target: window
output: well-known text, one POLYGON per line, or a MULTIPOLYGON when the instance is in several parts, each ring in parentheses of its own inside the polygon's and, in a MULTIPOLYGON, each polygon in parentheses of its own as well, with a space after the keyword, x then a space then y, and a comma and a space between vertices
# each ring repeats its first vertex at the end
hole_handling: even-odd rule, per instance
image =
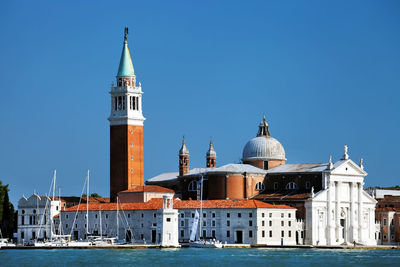
POLYGON ((290 228, 291 224, 291 221, 288 221, 288 225, 290 228))
POLYGON ((388 219, 384 218, 383 223, 385 225, 387 225, 387 220, 388 219))
POLYGON ((258 182, 257 184, 256 182, 255 189, 257 191, 263 191, 265 188, 265 186, 263 182, 258 182))
POLYGON ((271 218, 272 217, 272 213, 269 213, 269 217, 271 218))
POLYGON ((284 235, 284 231, 281 231, 281 236, 283 239, 284 235))
POLYGON ((68 219, 69 217, 68 213, 67 215, 66 213, 65 218, 68 219))
POLYGON ((65 227, 68 228, 68 224, 66 224, 65 227))
POLYGON ((129 170, 132 172, 130 173, 133 173, 133 169, 129 170))
POLYGON ((212 213, 212 218, 215 218, 215 213, 212 213))
POLYGON ((307 180, 305 185, 306 189, 310 189, 311 185, 309 181, 308 182, 307 180))
POLYGON ((262 221, 262 226, 265 226, 265 221, 262 221))
POLYGON ((183 218, 185 217, 183 212, 182 214, 181 212, 180 217, 183 218))
POLYGON ((191 217, 194 218, 195 216, 194 212, 193 214, 192 212, 191 217))
POLYGON ((171 218, 167 217, 166 220, 168 222, 172 221, 171 220, 171 218))
POLYGON ((253 237, 253 233, 251 229, 249 232, 249 238, 252 238, 253 237))
POLYGON ((116 112, 117 108, 117 97, 114 97, 114 106, 113 108, 116 112))
POLYGON ((230 221, 229 220, 226 222, 228 227, 229 225, 230 227, 230 221))
POLYGON ((269 231, 269 237, 272 237, 272 231, 269 231))
POLYGON ((265 231, 262 231, 262 236, 264 239, 265 235, 265 231))
POLYGON ((206 227, 207 226, 206 221, 203 221, 203 226, 206 227))
POLYGON ((181 227, 184 227, 184 221, 182 219, 181 223, 181 227))
POLYGON ((203 237, 207 237, 207 233, 206 230, 203 230, 203 237))
POLYGON ((272 226, 272 221, 269 221, 269 226, 272 226))
POLYGON ((21 239, 24 239, 24 233, 25 232, 21 231, 21 239))
POLYGON ((181 238, 185 237, 184 236, 184 230, 181 230, 180 233, 181 238))
POLYGON ((206 213, 203 213, 203 218, 206 218, 206 213))
POLYGON ((266 217, 265 216, 264 212, 263 214, 262 212, 262 218, 266 217))
POLYGON ((290 182, 286 185, 286 189, 297 189, 297 187, 296 183, 292 182, 290 182))
POLYGON ((117 107, 118 105, 118 110, 122 110, 122 97, 120 96, 118 96, 118 103, 117 107))
POLYGON ((128 213, 128 218, 130 218, 130 213, 128 213))
POLYGON ((385 235, 383 235, 383 239, 386 240, 387 238, 387 236, 385 235))
POLYGON ((229 218, 230 217, 230 213, 227 213, 226 217, 229 218))
POLYGON ((133 156, 131 156, 131 160, 133 160, 133 156))
POLYGON ((284 224, 284 221, 281 221, 281 225, 283 228, 284 224))
POLYGON ((21 224, 24 225, 24 216, 21 216, 21 224))
POLYGON ((35 239, 36 237, 36 235, 35 231, 32 231, 32 239, 35 239))
POLYGON ((215 238, 216 234, 215 230, 212 230, 212 237, 215 238))
POLYGON ((144 217, 144 213, 141 213, 141 217, 143 218, 144 217))
POLYGON ((241 218, 241 213, 238 213, 238 218, 241 218))
POLYGON ((278 183, 276 181, 274 184, 274 190, 277 190, 278 188, 278 183))
POLYGON ((216 223, 215 225, 215 221, 212 221, 212 226, 215 227, 216 223))
POLYGON ((288 213, 288 217, 291 218, 291 213, 288 213))
POLYGON ((75 224, 75 228, 78 228, 77 224, 75 224))
POLYGON ((394 240, 394 235, 391 235, 391 239, 394 240))
POLYGON ((57 212, 59 207, 57 206, 56 206, 56 207, 57 212))
POLYGON ((284 218, 284 213, 281 213, 281 218, 284 218))
POLYGON ((156 218, 156 213, 153 213, 153 217, 156 218))
POLYGON ((188 191, 197 191, 197 182, 195 181, 191 181, 188 186, 188 191))
POLYGON ((249 221, 249 226, 252 226, 252 220, 249 221))
POLYGON ((291 237, 291 231, 288 231, 288 237, 291 237))
POLYGON ((36 214, 36 210, 34 208, 33 213, 36 214))
POLYGON ((226 233, 226 237, 230 237, 230 232, 229 229, 226 233))
POLYGON ((133 147, 133 142, 132 143, 131 141, 130 146, 133 147))
POLYGON ((254 217, 251 215, 254 215, 250 212, 249 214, 249 218, 250 218, 254 217))
POLYGON ((122 109, 125 110, 126 108, 126 102, 125 104, 126 100, 126 97, 124 97, 126 96, 122 97, 123 102, 122 105, 122 109))
POLYGON ((108 218, 108 214, 107 213, 105 217, 108 218))
POLYGON ((96 220, 98 216, 96 213, 95 216, 96 220))

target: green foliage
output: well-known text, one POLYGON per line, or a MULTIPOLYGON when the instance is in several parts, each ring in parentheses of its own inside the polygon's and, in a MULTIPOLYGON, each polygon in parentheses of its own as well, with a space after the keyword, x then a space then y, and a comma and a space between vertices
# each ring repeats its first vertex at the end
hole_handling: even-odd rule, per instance
POLYGON ((16 232, 16 224, 15 219, 14 208, 12 204, 9 200, 9 196, 8 194, 9 190, 8 185, 3 185, 1 181, 0 182, 0 225, 1 231, 4 237, 12 238, 14 232, 16 232))
POLYGON ((92 197, 102 197, 100 195, 96 193, 93 193, 89 196, 92 197))

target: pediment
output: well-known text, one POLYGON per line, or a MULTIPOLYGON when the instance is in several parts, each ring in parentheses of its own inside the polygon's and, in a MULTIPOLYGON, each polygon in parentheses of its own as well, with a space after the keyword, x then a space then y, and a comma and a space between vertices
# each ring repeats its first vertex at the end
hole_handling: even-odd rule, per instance
POLYGON ((355 163, 350 159, 343 161, 336 162, 335 165, 337 164, 331 172, 331 174, 338 175, 358 176, 363 176, 363 177, 367 175, 368 174, 355 163))

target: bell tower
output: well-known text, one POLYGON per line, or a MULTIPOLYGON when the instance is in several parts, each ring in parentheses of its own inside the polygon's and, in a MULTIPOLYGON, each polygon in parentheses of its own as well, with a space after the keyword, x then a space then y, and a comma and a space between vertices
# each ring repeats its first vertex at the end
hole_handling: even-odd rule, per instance
POLYGON ((212 140, 210 140, 209 148, 206 154, 206 165, 208 168, 212 168, 216 167, 216 156, 217 156, 213 146, 212 140))
POLYGON ((181 150, 180 148, 179 153, 179 176, 182 176, 188 173, 189 171, 189 151, 186 146, 185 139, 184 137, 183 137, 181 150))
POLYGON ((108 119, 110 123, 110 197, 112 202, 116 201, 117 193, 124 190, 130 189, 134 186, 140 185, 144 185, 143 154, 143 123, 145 119, 142 114, 142 93, 141 83, 137 83, 136 77, 133 66, 127 40, 128 28, 125 28, 123 47, 118 72, 116 78, 116 86, 112 85, 110 93, 111 95, 111 113, 108 119))

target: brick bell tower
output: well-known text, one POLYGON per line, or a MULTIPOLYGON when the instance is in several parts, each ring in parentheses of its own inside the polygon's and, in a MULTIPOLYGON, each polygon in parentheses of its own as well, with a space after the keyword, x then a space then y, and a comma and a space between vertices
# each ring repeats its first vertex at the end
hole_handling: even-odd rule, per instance
POLYGON ((217 158, 216 151, 214 149, 213 144, 211 139, 210 141, 209 148, 206 154, 206 165, 208 168, 212 168, 216 167, 216 156, 217 158))
POLYGON ((179 153, 179 176, 182 176, 188 173, 189 171, 189 151, 186 146, 185 142, 185 138, 183 137, 181 150, 180 148, 179 153))
POLYGON ((145 119, 142 114, 142 93, 141 84, 137 82, 128 46, 127 36, 129 28, 125 28, 123 48, 118 71, 116 78, 116 86, 112 85, 111 90, 111 113, 108 119, 110 123, 110 197, 112 202, 116 202, 117 193, 121 191, 126 190, 138 185, 144 185, 143 148, 143 123, 145 119))

